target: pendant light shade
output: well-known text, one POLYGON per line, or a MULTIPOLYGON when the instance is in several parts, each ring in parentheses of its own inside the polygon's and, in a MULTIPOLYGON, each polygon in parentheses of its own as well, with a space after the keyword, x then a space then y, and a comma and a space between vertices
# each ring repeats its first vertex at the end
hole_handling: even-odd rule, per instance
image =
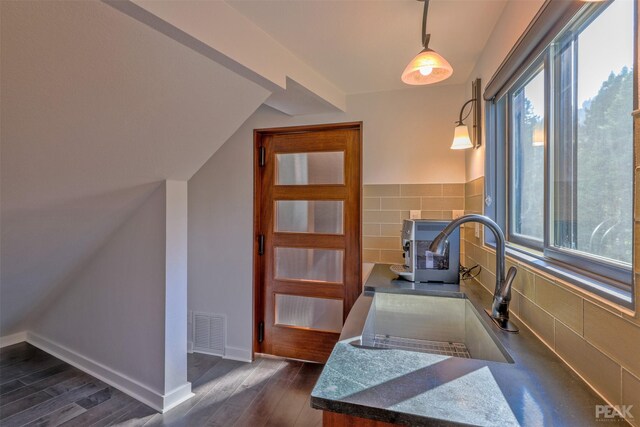
POLYGON ((452 75, 453 70, 449 62, 436 52, 429 48, 425 48, 409 63, 402 74, 401 80, 405 83, 411 85, 421 85, 439 82, 446 79, 452 75))
POLYGON ((411 85, 422 85, 436 83, 445 80, 453 74, 453 70, 449 62, 436 52, 429 48, 430 34, 427 33, 426 28, 429 4, 429 0, 419 0, 424 2, 422 21, 422 44, 424 48, 421 52, 416 55, 407 66, 401 76, 401 80, 405 83, 411 85))
POLYGON ((460 124, 455 127, 454 138, 452 144, 450 148, 454 150, 460 150, 464 149, 473 148, 473 145, 470 139, 468 128, 465 124, 460 124))

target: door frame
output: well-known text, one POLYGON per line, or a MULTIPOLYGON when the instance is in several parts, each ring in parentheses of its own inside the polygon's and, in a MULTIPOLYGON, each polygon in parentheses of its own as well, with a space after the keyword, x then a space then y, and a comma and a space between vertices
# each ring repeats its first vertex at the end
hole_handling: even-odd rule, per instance
MULTIPOLYGON (((363 131, 363 121, 347 122, 270 128, 254 129, 253 148, 253 213, 254 217, 253 232, 253 246, 252 250, 253 264, 253 308, 252 331, 252 361, 255 357, 255 353, 262 353, 261 344, 258 340, 260 319, 264 319, 264 287, 262 265, 258 252, 259 248, 259 243, 261 208, 261 191, 262 183, 260 169, 260 144, 264 136, 284 133, 288 134, 330 130, 350 129, 359 130, 358 151, 360 173, 359 178, 359 194, 357 198, 359 222, 358 238, 359 248, 357 255, 359 284, 361 285, 362 243, 362 207, 363 157, 362 153, 363 131)), ((344 312, 344 321, 360 293, 351 293, 355 295, 344 295, 347 302, 347 308, 344 312)))

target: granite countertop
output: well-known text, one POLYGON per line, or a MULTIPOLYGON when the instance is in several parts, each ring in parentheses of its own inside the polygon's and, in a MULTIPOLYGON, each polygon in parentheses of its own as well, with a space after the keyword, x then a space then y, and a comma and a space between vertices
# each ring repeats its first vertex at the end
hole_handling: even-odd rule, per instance
POLYGON ((375 292, 393 292, 423 294, 463 292, 479 312, 491 305, 491 295, 476 285, 454 285, 418 284, 397 279, 386 264, 376 264, 364 287, 364 291, 350 313, 338 343, 335 347, 311 395, 311 403, 314 408, 382 421, 408 425, 482 425, 493 426, 592 425, 596 423, 595 406, 607 403, 594 392, 527 328, 516 320, 521 333, 513 334, 499 330, 487 316, 482 317, 513 359, 515 363, 504 363, 473 359, 466 359, 400 350, 374 349, 353 346, 348 343, 359 337, 375 292))

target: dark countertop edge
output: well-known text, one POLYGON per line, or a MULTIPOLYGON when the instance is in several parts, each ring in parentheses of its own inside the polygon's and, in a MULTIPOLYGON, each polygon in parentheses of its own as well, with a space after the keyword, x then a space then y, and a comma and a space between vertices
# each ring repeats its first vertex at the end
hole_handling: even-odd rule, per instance
POLYGON ((404 413, 391 410, 376 408, 355 403, 345 402, 339 402, 332 400, 311 396, 311 404, 313 408, 320 410, 343 414, 351 416, 379 421, 394 424, 405 425, 417 427, 436 427, 473 426, 469 424, 459 423, 417 415, 409 413, 404 413), (348 413, 344 410, 348 406, 348 413))

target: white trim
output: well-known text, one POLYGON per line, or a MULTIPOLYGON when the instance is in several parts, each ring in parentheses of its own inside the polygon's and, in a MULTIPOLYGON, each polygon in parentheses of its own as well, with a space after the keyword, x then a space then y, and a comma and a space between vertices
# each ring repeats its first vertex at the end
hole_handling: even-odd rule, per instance
POLYGON ((191 384, 192 383, 188 382, 180 387, 179 387, 164 395, 163 402, 163 408, 164 408, 161 412, 166 412, 184 402, 189 399, 195 395, 191 390, 191 384))
POLYGON ((49 340, 30 331, 27 335, 27 341, 31 344, 116 388, 139 401, 162 413, 193 396, 190 382, 164 395, 153 390, 147 386, 115 370, 63 346, 49 340))
POLYGON ((193 341, 188 341, 187 344, 187 353, 193 353, 194 351, 193 341))
POLYGON ((224 355, 218 352, 214 352, 210 350, 202 348, 197 347, 193 347, 192 353, 199 353, 214 356, 223 357, 224 355))
POLYGON ((224 359, 228 359, 233 360, 245 362, 252 362, 253 358, 252 357, 252 351, 247 349, 225 346, 225 353, 223 357, 224 359))
POLYGON ((6 347, 12 345, 17 344, 21 342, 27 341, 27 334, 26 330, 21 332, 16 333, 9 335, 0 337, 0 348, 6 347))

